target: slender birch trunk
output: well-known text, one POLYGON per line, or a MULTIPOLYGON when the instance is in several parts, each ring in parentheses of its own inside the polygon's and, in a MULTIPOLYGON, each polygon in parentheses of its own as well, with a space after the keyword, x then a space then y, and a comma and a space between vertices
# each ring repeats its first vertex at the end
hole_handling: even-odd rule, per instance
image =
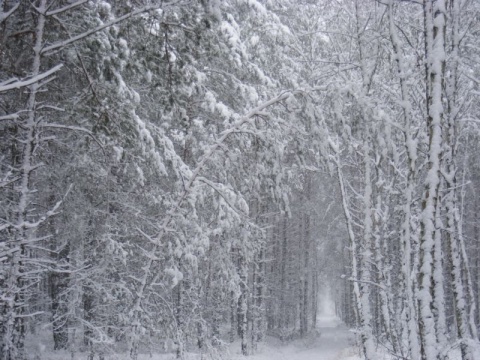
MULTIPOLYGON (((436 317, 436 330, 437 340, 440 346, 444 346, 448 343, 447 336, 446 309, 445 305, 444 270, 446 268, 444 260, 443 242, 443 238, 441 230, 443 227, 441 217, 443 206, 441 196, 439 192, 435 213, 435 245, 433 253, 434 259, 434 268, 433 272, 434 288, 433 290, 434 294, 434 306, 433 310, 436 317)), ((441 178, 440 181, 439 189, 443 188, 443 181, 441 178)))
MULTIPOLYGON (((478 340, 478 333, 475 320, 478 312, 477 300, 475 296, 474 287, 474 276, 470 268, 469 259, 466 252, 465 240, 463 236, 463 223, 465 195, 465 190, 464 187, 461 191, 461 202, 458 217, 458 236, 460 249, 462 257, 462 262, 463 266, 466 290, 468 297, 469 310, 468 315, 469 332, 474 340, 478 340)), ((462 184, 466 184, 465 174, 466 176, 466 165, 468 156, 465 156, 462 179, 462 184)), ((476 204, 474 204, 474 209, 476 209, 476 204)))
POLYGON ((238 311, 237 316, 238 320, 239 334, 241 341, 241 350, 242 354, 246 356, 249 355, 249 346, 248 325, 249 307, 248 278, 248 265, 243 250, 240 250, 239 259, 239 265, 240 287, 241 291, 240 296, 238 300, 238 311))
POLYGON ((405 146, 408 164, 403 210, 404 217, 402 225, 401 241, 402 243, 402 278, 405 295, 402 318, 404 318, 406 323, 405 327, 409 346, 409 352, 412 360, 420 360, 420 347, 418 339, 418 333, 414 289, 414 285, 412 282, 412 244, 413 240, 412 227, 412 214, 413 198, 415 190, 417 152, 417 144, 412 135, 412 121, 411 116, 412 105, 409 95, 409 91, 406 80, 406 66, 404 57, 401 51, 402 46, 394 20, 393 11, 393 1, 391 0, 388 3, 387 15, 388 14, 390 37, 398 69, 403 111, 405 146))
POLYGON ((360 299, 359 299, 362 304, 362 317, 364 337, 366 338, 364 342, 365 352, 365 356, 369 359, 374 359, 375 355, 375 348, 373 340, 372 313, 370 300, 372 276, 371 265, 373 260, 372 253, 373 224, 372 213, 372 184, 370 151, 369 139, 363 144, 363 158, 365 169, 365 186, 363 198, 364 214, 364 219, 363 249, 361 266, 360 299))
POLYGON ((457 336, 460 342, 460 347, 463 360, 474 360, 474 351, 470 345, 472 338, 476 339, 476 325, 472 324, 475 304, 471 295, 471 278, 462 233, 459 211, 457 204, 457 184, 456 175, 457 171, 456 158, 456 142, 457 136, 456 121, 459 114, 458 97, 459 86, 458 81, 459 52, 460 40, 460 6, 458 0, 452 0, 450 16, 452 23, 451 42, 451 64, 446 87, 448 118, 445 134, 446 138, 444 146, 444 166, 443 173, 446 184, 446 209, 447 221, 446 232, 449 255, 452 267, 451 272, 453 280, 453 290, 457 336))
MULTIPOLYGON (((369 295, 367 291, 364 287, 360 288, 360 281, 368 279, 368 272, 363 273, 360 280, 358 261, 359 255, 357 251, 358 246, 353 227, 353 221, 348 203, 348 199, 346 190, 346 186, 338 154, 338 149, 334 148, 337 174, 342 198, 342 205, 347 226, 352 264, 352 277, 355 299, 357 304, 358 322, 361 343, 364 355, 367 359, 372 360, 376 358, 375 349, 371 325, 371 313, 370 308, 369 295)), ((370 198, 369 190, 366 189, 365 199, 370 198)), ((370 165, 366 165, 366 169, 370 167, 370 165)), ((366 175, 366 181, 368 181, 366 175)))
POLYGON ((440 237, 436 235, 436 223, 439 198, 440 175, 442 152, 442 129, 444 114, 442 99, 443 91, 445 60, 445 43, 444 39, 446 26, 445 5, 445 0, 425 0, 423 6, 424 14, 425 38, 427 98, 427 128, 429 140, 428 153, 428 172, 425 181, 425 190, 422 207, 419 268, 419 291, 418 295, 419 309, 419 320, 421 355, 423 360, 434 360, 439 358, 438 349, 438 340, 436 332, 438 314, 434 314, 433 310, 436 304, 435 293, 436 280, 435 275, 435 249, 442 246, 439 242, 440 237))

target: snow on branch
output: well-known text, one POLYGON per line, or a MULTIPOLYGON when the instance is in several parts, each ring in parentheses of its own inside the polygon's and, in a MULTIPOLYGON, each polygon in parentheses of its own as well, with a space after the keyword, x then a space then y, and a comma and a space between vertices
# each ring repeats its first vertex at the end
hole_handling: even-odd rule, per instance
MULTIPOLYGON (((168 214, 164 219, 160 228, 160 232, 155 238, 147 237, 148 240, 154 244, 154 249, 152 249, 152 254, 155 255, 155 253, 161 245, 161 241, 167 229, 175 217, 176 212, 180 209, 194 187, 192 185, 197 180, 204 180, 200 175, 206 164, 218 150, 222 148, 225 142, 230 135, 236 133, 245 125, 251 122, 259 115, 265 115, 265 110, 275 104, 280 103, 296 95, 308 93, 310 91, 316 91, 324 89, 317 88, 307 90, 293 90, 285 91, 273 98, 261 104, 250 111, 234 123, 227 129, 221 132, 219 139, 208 148, 200 159, 196 167, 193 171, 188 181, 184 186, 184 190, 179 196, 176 202, 172 206, 168 214)), ((145 292, 151 285, 148 280, 151 269, 154 264, 154 257, 148 259, 147 263, 143 268, 144 273, 140 282, 139 288, 136 292, 137 296, 131 309, 131 313, 138 317, 138 312, 141 307, 142 301, 145 292)), ((216 185, 213 183, 209 182, 208 185, 216 185)))
POLYGON ((1 24, 10 16, 16 11, 20 4, 20 1, 18 1, 11 9, 5 12, 1 12, 0 10, 0 24, 1 24))
POLYGON ((21 112, 18 112, 14 113, 1 116, 0 117, 0 121, 12 120, 16 120, 20 117, 19 113, 21 112))
POLYGON ((60 41, 49 46, 44 47, 41 52, 43 54, 50 53, 58 49, 85 38, 100 31, 132 17, 149 11, 159 9, 162 5, 150 5, 152 6, 147 6, 124 15, 117 18, 88 31, 82 33, 78 35, 72 37, 66 40, 60 41))
POLYGON ((13 227, 17 229, 32 229, 36 228, 43 223, 48 219, 53 216, 57 214, 57 210, 58 210, 69 193, 71 191, 72 185, 70 185, 63 197, 58 201, 57 201, 55 205, 36 221, 34 222, 26 221, 20 222, 14 225, 13 227))
POLYGON ((103 150, 104 146, 97 138, 96 138, 92 132, 84 128, 75 126, 70 126, 59 124, 51 123, 47 123, 49 124, 43 124, 42 127, 53 128, 68 130, 84 132, 90 136, 103 150))
POLYGON ((58 65, 49 70, 46 71, 33 77, 21 80, 15 79, 11 79, 1 82, 0 83, 0 93, 19 88, 28 86, 37 83, 58 71, 62 68, 63 64, 58 64, 58 65))
POLYGON ((45 16, 51 16, 59 14, 72 9, 88 2, 88 0, 81 0, 76 2, 58 9, 53 10, 51 11, 47 11, 45 14, 45 16))
POLYGON ((234 201, 239 202, 237 194, 233 193, 233 195, 231 190, 227 189, 231 194, 226 193, 222 188, 224 184, 218 184, 211 181, 203 177, 198 177, 197 180, 204 183, 209 186, 222 197, 229 207, 236 213, 240 216, 244 217, 248 216, 248 207, 243 199, 240 203, 243 209, 238 209, 233 203, 234 201), (232 200, 232 194, 234 198, 232 200))

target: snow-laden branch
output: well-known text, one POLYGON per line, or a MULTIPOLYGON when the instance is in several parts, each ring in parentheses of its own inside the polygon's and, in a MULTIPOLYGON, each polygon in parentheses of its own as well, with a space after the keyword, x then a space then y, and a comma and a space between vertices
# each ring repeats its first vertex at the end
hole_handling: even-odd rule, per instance
POLYGON ((0 117, 0 121, 13 120, 15 120, 19 118, 20 116, 20 112, 16 112, 16 113, 9 114, 1 116, 0 117))
POLYGON ((19 222, 15 224, 8 222, 4 219, 0 219, 5 223, 0 226, 0 231, 10 228, 21 229, 32 229, 36 228, 43 223, 48 219, 53 216, 57 214, 56 210, 57 211, 71 190, 72 185, 70 185, 63 197, 48 211, 35 222, 28 221, 26 220, 19 222))
POLYGON ((15 182, 19 180, 21 178, 19 177, 15 177, 13 178, 8 180, 0 181, 0 188, 7 186, 10 184, 15 182))
POLYGON ((51 217, 57 214, 57 211, 70 191, 72 187, 72 185, 70 185, 67 191, 64 195, 64 197, 60 200, 48 211, 36 221, 35 222, 25 221, 22 222, 15 225, 15 228, 33 229, 38 227, 41 224, 51 217))
POLYGON ((18 1, 11 9, 5 12, 1 12, 0 10, 0 24, 1 24, 10 16, 16 11, 20 4, 20 1, 18 1))
POLYGON ((47 128, 54 128, 67 130, 84 132, 90 136, 103 150, 104 146, 97 138, 96 138, 92 132, 84 128, 75 126, 69 126, 60 124, 52 123, 46 123, 48 124, 43 124, 42 127, 47 128))
POLYGON ((11 79, 1 82, 0 83, 0 93, 19 88, 28 86, 37 83, 58 71, 62 68, 63 64, 59 64, 54 67, 44 72, 30 78, 25 79, 21 80, 15 79, 11 79))
POLYGON ((49 46, 44 47, 40 53, 45 54, 66 46, 70 44, 85 38, 102 30, 112 26, 118 23, 135 16, 152 10, 156 10, 162 7, 160 5, 150 5, 137 10, 131 12, 108 22, 97 27, 70 38, 66 40, 60 41, 49 46))
MULTIPOLYGON (((188 180, 184 186, 184 190, 179 196, 176 202, 173 203, 162 223, 159 232, 155 238, 147 236, 148 242, 153 242, 154 246, 151 252, 154 255, 161 246, 161 242, 167 229, 175 217, 178 211, 182 206, 194 187, 194 182, 201 179, 200 173, 204 170, 206 165, 217 151, 223 147, 225 142, 229 136, 236 133, 243 128, 243 126, 251 122, 259 115, 265 115, 265 110, 275 104, 280 103, 297 94, 304 94, 313 91, 318 91, 326 88, 315 88, 307 90, 294 90, 286 91, 254 108, 237 121, 233 123, 230 127, 219 134, 220 138, 208 148, 200 159, 188 180)), ((133 316, 132 324, 138 323, 136 317, 140 314, 142 306, 142 302, 145 296, 145 292, 151 284, 152 280, 148 280, 155 262, 155 257, 149 257, 146 264, 142 269, 144 271, 143 275, 139 281, 139 287, 136 292, 136 298, 130 311, 130 316, 133 316)))
POLYGON ((237 208, 228 197, 220 187, 220 186, 212 181, 211 181, 204 177, 198 177, 198 181, 202 182, 209 186, 219 194, 224 200, 231 209, 240 216, 243 217, 247 217, 248 215, 248 211, 244 211, 237 208))
POLYGON ((343 279, 347 279, 348 281, 362 283, 374 286, 386 292, 389 291, 383 285, 369 280, 359 280, 352 277, 348 277, 344 274, 343 273, 340 277, 343 279))
POLYGON ((67 11, 79 6, 88 2, 88 0, 80 0, 76 2, 58 9, 53 10, 51 11, 47 11, 45 12, 45 16, 51 16, 59 14, 67 11))

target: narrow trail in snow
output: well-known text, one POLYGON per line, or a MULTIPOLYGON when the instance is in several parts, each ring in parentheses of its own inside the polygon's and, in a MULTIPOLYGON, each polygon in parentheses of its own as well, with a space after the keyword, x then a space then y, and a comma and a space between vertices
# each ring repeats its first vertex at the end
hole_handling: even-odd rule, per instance
POLYGON ((270 343, 265 344, 260 350, 258 354, 249 357, 249 360, 355 360, 360 359, 355 356, 354 339, 353 335, 343 323, 334 316, 320 316, 317 322, 317 328, 320 335, 315 338, 296 340, 291 343, 283 345, 270 343))
POLYGON ((320 337, 315 342, 311 348, 299 351, 297 354, 292 354, 291 360, 337 360, 351 358, 354 354, 354 337, 347 327, 337 319, 333 317, 320 317, 318 320, 317 327, 320 333, 320 337))

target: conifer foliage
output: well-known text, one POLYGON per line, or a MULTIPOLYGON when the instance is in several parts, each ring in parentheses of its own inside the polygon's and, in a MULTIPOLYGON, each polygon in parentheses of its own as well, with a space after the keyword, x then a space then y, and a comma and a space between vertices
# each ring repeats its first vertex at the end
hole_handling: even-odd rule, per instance
POLYGON ((136 360, 143 353, 173 352, 179 360, 196 351, 205 359, 223 358, 228 343, 239 339, 242 355, 253 354, 267 335, 286 341, 315 335, 320 293, 332 293, 337 315, 355 330, 365 359, 376 359, 379 347, 400 359, 446 360, 458 348, 463 360, 478 360, 480 270, 478 168, 479 4, 470 0, 343 0, 339 1, 245 0, 0 0, 0 360, 22 360, 49 357, 34 346, 74 358, 102 359, 115 353, 136 360))

